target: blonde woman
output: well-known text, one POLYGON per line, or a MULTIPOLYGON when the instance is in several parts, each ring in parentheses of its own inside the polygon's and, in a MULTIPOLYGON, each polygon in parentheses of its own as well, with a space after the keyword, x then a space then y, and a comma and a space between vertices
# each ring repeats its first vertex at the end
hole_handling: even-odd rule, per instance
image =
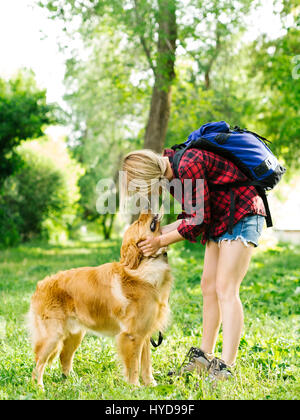
MULTIPOLYGON (((243 326, 243 310, 239 295, 240 285, 248 269, 253 249, 258 243, 266 214, 262 200, 253 186, 234 188, 235 204, 232 234, 227 233, 230 209, 230 193, 225 191, 209 191, 208 184, 219 184, 246 180, 245 175, 230 161, 212 152, 192 148, 183 154, 178 169, 178 178, 183 186, 186 179, 192 180, 190 191, 182 194, 181 203, 183 211, 176 222, 162 227, 160 237, 148 238, 139 245, 145 256, 151 256, 160 248, 184 240, 196 242, 197 237, 202 236, 201 243, 206 246, 201 284, 203 298, 203 330, 202 341, 199 347, 192 347, 187 354, 187 362, 182 365, 180 372, 207 370, 213 379, 226 379, 233 375, 231 370, 235 363, 243 326), (214 357, 215 346, 221 323, 223 330, 223 345, 221 359, 214 357), (200 217, 188 210, 197 203, 203 203, 203 211, 200 217), (196 181, 203 179, 202 190, 196 181)), ((144 194, 148 195, 152 186, 164 179, 171 181, 175 178, 172 164, 175 151, 167 149, 162 156, 149 150, 141 150, 130 153, 124 158, 122 170, 127 172, 128 185, 141 186, 144 194)))

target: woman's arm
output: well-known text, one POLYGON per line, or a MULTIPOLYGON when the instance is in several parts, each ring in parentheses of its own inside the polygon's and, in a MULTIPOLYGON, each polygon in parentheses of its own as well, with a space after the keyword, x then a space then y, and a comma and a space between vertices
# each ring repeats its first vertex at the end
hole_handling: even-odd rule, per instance
POLYGON ((162 235, 158 237, 160 246, 160 248, 163 247, 167 246, 174 243, 182 241, 184 239, 179 233, 176 229, 168 233, 162 235))
POLYGON ((161 232, 162 234, 166 234, 175 230, 177 230, 178 226, 181 224, 182 220, 178 220, 172 223, 161 227, 161 232))

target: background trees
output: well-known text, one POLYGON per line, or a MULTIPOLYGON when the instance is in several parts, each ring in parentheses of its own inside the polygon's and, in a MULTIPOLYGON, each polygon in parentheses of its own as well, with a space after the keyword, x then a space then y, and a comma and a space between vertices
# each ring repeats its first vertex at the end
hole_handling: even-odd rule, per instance
POLYGON ((0 203, 0 243, 7 245, 13 245, 19 242, 40 237, 46 240, 64 241, 67 237, 77 216, 79 195, 78 179, 84 172, 76 160, 70 158, 64 139, 54 141, 50 138, 44 137, 38 140, 28 141, 17 148, 15 152, 22 163, 21 167, 12 175, 6 179, 1 190, 0 203))
MULTIPOLYGON (((116 135, 121 141, 118 148, 123 152, 138 146, 160 151, 165 145, 185 138, 191 131, 209 119, 228 119, 231 123, 259 129, 275 142, 275 152, 280 152, 287 159, 294 159, 295 148, 290 147, 288 152, 283 144, 296 144, 298 111, 297 107, 299 82, 292 77, 293 69, 292 59, 296 60, 298 54, 296 9, 297 5, 294 1, 284 1, 281 7, 282 24, 285 29, 285 35, 272 40, 262 37, 251 43, 244 40, 243 35, 249 28, 249 15, 261 3, 245 0, 234 1, 198 0, 163 0, 156 2, 144 0, 82 1, 60 0, 44 0, 39 3, 48 8, 51 18, 64 20, 67 37, 61 42, 69 55, 66 83, 69 89, 66 98, 72 108, 73 121, 83 143, 92 139, 95 148, 98 142, 103 149, 116 135), (293 119, 283 125, 285 106, 294 108, 293 119), (69 41, 75 38, 77 47, 68 47, 69 41), (275 109, 277 101, 285 102, 275 109), (278 113, 278 107, 284 111, 278 113), (171 117, 173 124, 168 124, 171 117)), ((274 0, 274 4, 280 5, 280 1, 274 0)))
MULTIPOLYGON (((41 0, 38 4, 47 9, 51 18, 64 23, 64 31, 59 36, 61 49, 66 58, 65 84, 66 88, 67 122, 72 130, 67 142, 67 150, 84 170, 77 179, 79 187, 78 204, 78 217, 84 221, 94 221, 105 237, 111 235, 114 216, 99 215, 96 208, 96 187, 99 180, 105 178, 116 179, 122 156, 130 150, 145 147, 161 152, 162 148, 185 140, 190 133, 205 122, 222 119, 258 132, 272 140, 272 149, 281 157, 288 168, 299 166, 299 111, 300 55, 298 39, 299 35, 298 5, 296 0, 273 0, 281 17, 282 27, 278 29, 278 36, 271 39, 266 35, 257 35, 253 42, 247 38, 253 10, 260 7, 261 1, 237 0, 160 0, 156 2, 148 0, 41 0)), ((0 117, 2 121, 0 132, 1 164, 0 185, 20 167, 21 156, 16 147, 22 139, 41 137, 44 127, 53 120, 53 108, 45 103, 45 92, 38 91, 31 75, 1 85, 0 117)))
MULTIPOLYGON (((273 141, 273 146, 274 152, 278 153, 290 165, 295 166, 299 166, 299 162, 300 114, 300 65, 299 22, 299 17, 297 23, 296 19, 290 26, 284 19, 285 29, 285 35, 273 40, 269 40, 264 37, 256 41, 253 46, 253 61, 250 76, 255 77, 261 92, 258 110, 258 120, 262 125, 265 132, 273 141)), ((291 21, 293 9, 289 15, 291 21)))
POLYGON ((16 153, 16 148, 22 141, 39 137, 43 134, 42 127, 55 122, 53 106, 46 105, 46 92, 37 88, 32 72, 20 72, 13 79, 7 82, 0 78, 0 188, 6 178, 15 172, 21 163, 20 158, 16 153))
POLYGON ((76 203, 79 198, 79 192, 77 184, 78 178, 83 173, 78 163, 70 158, 64 139, 53 141, 45 136, 44 129, 51 124, 58 122, 58 106, 46 104, 46 91, 37 87, 33 72, 20 71, 15 77, 8 81, 0 79, 0 244, 10 245, 42 235, 47 239, 55 237, 62 239, 76 215, 76 203))
MULTIPOLYGON (((145 122, 144 141, 143 146, 161 152, 164 146, 171 106, 171 89, 175 79, 175 71, 176 49, 181 48, 181 55, 190 58, 198 68, 197 74, 204 73, 206 90, 210 87, 212 70, 217 58, 229 43, 233 36, 245 27, 245 18, 254 3, 248 0, 223 1, 201 0, 180 1, 174 0, 160 0, 156 2, 145 0, 128 0, 98 1, 46 0, 39 3, 47 8, 53 18, 63 19, 66 25, 66 31, 72 37, 74 33, 74 21, 79 22, 75 32, 80 33, 83 48, 88 48, 96 38, 102 38, 101 49, 106 37, 111 40, 115 33, 121 34, 121 39, 113 45, 115 50, 124 44, 128 48, 127 55, 134 50, 134 61, 127 57, 121 62, 127 66, 124 70, 131 79, 139 75, 151 88, 151 94, 147 101, 149 110, 145 122), (109 22, 110 30, 103 31, 109 22), (128 60, 132 62, 132 69, 128 67, 128 60)), ((111 63, 110 58, 106 59, 101 56, 102 62, 111 63)), ((114 50, 109 51, 114 57, 114 50)))

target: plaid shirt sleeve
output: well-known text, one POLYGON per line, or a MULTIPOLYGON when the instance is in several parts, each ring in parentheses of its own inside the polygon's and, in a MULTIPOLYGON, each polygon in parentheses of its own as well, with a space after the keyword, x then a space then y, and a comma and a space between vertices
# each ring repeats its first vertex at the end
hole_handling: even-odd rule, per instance
POLYGON ((198 161, 190 160, 188 152, 186 156, 183 157, 179 170, 179 174, 183 187, 182 195, 183 213, 177 217, 183 220, 177 229, 180 235, 191 242, 197 242, 196 238, 209 226, 211 217, 210 200, 210 195, 207 181, 205 175, 205 171, 204 162, 198 161))

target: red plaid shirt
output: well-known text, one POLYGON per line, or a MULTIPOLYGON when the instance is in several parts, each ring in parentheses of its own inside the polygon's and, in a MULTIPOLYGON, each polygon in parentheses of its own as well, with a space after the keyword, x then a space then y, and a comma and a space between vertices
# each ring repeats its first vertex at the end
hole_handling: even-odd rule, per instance
MULTIPOLYGON (((209 191, 208 182, 212 184, 220 184, 244 181, 248 179, 238 167, 230 161, 212 152, 208 151, 191 148, 181 158, 178 170, 180 180, 184 185, 184 180, 188 179, 192 180, 192 188, 187 188, 186 192, 182 194, 181 202, 183 211, 178 217, 178 219, 183 219, 177 230, 180 235, 191 242, 197 242, 196 237, 202 234, 202 244, 205 244, 209 237, 217 237, 225 233, 228 229, 230 208, 230 195, 229 191, 209 191), (192 214, 187 210, 201 202, 203 205, 203 211, 201 215, 192 214), (203 179, 203 189, 200 189, 196 182, 197 179, 203 179), (197 217, 199 217, 199 223, 197 223, 197 217)), ((258 214, 266 216, 264 205, 254 186, 233 188, 235 199, 234 225, 247 215, 254 214, 258 214)), ((163 155, 168 157, 172 166, 174 151, 170 149, 166 149, 163 155)), ((170 191, 173 196, 175 194, 170 191)))

